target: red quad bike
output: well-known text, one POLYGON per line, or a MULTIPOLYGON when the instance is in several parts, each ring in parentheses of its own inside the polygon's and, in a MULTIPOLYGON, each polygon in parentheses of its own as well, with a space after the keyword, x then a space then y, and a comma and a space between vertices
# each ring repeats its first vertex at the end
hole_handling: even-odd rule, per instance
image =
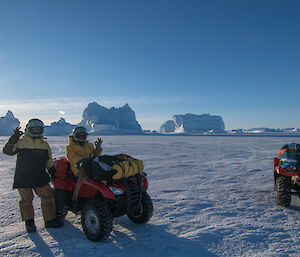
POLYGON ((148 222, 152 216, 153 210, 153 206, 152 201, 147 192, 148 184, 146 173, 143 172, 125 179, 110 181, 112 182, 103 183, 92 177, 82 183, 79 191, 78 200, 74 206, 71 199, 76 182, 72 178, 70 168, 66 159, 64 157, 53 160, 55 166, 63 160, 68 167, 65 174, 58 176, 58 173, 53 184, 55 189, 57 210, 61 210, 58 214, 65 218, 69 210, 76 214, 81 213, 81 221, 84 233, 86 234, 87 238, 93 241, 101 241, 108 237, 113 228, 113 218, 127 215, 130 220, 135 223, 142 224, 148 222))
POLYGON ((291 202, 291 196, 292 190, 297 192, 300 198, 300 177, 298 177, 298 173, 297 170, 293 169, 287 169, 280 167, 280 161, 278 158, 274 158, 273 161, 274 181, 274 185, 276 196, 277 203, 282 206, 290 206, 291 202))

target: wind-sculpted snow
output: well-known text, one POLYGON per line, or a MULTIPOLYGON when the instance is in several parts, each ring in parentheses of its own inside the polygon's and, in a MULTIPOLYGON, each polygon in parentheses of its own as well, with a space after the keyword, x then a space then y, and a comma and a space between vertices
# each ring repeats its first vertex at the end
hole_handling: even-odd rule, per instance
MULTIPOLYGON (((150 184, 149 193, 154 203, 154 215, 148 224, 142 225, 134 224, 125 217, 115 219, 113 231, 110 237, 104 242, 95 243, 88 240, 82 230, 79 217, 68 213, 64 228, 46 230, 43 225, 38 198, 34 202, 36 213, 37 233, 28 235, 20 218, 18 207, 19 196, 16 190, 11 190, 15 158, 6 156, 0 153, 0 170, 1 174, 0 187, 1 198, 0 213, 1 220, 0 231, 0 256, 127 256, 191 256, 299 256, 300 248, 300 201, 296 195, 292 195, 292 205, 289 209, 276 206, 273 188, 272 159, 284 143, 295 142, 300 138, 268 137, 223 137, 145 136, 103 136, 103 154, 126 153, 143 160, 150 184)), ((63 137, 49 137, 48 141, 55 157, 63 155, 67 139, 63 137)), ((8 137, 0 137, 0 148, 3 146, 8 137)), ((93 142, 97 137, 90 137, 93 142)))

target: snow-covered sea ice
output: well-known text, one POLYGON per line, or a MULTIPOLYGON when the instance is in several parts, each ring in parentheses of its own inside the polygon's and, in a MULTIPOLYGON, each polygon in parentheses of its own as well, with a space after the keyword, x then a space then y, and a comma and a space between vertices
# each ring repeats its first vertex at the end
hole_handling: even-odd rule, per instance
MULTIPOLYGON (((283 137, 247 137, 215 136, 103 136, 103 154, 125 153, 144 161, 145 168, 149 181, 149 193, 154 203, 154 214, 148 224, 140 225, 134 224, 127 217, 115 218, 112 235, 104 242, 95 243, 88 240, 81 229, 80 216, 69 213, 66 218, 65 226, 60 229, 44 229, 38 198, 34 200, 36 215, 37 233, 27 234, 19 214, 18 204, 19 198, 18 192, 12 189, 15 159, 0 153, 0 191, 1 195, 0 214, 0 256, 7 256, 142 256, 294 256, 300 256, 300 202, 297 196, 293 194, 291 208, 282 208, 276 204, 273 188, 272 159, 283 144, 290 142, 299 142, 299 138, 283 137)), ((52 149, 53 157, 63 156, 67 137, 48 137, 48 141, 52 149)), ((0 137, 1 150, 9 137, 0 137)), ((91 142, 97 138, 90 137, 91 142)))

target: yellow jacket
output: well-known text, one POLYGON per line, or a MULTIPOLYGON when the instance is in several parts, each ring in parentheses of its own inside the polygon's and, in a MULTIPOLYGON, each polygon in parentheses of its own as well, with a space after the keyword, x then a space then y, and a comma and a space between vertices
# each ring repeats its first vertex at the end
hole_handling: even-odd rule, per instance
POLYGON ((72 172, 73 172, 76 177, 78 173, 78 171, 76 167, 76 163, 82 159, 87 158, 92 158, 96 156, 100 156, 102 149, 100 151, 95 149, 94 144, 90 143, 87 141, 82 144, 74 141, 72 137, 73 136, 69 136, 69 141, 67 146, 66 147, 66 156, 70 164, 72 172))

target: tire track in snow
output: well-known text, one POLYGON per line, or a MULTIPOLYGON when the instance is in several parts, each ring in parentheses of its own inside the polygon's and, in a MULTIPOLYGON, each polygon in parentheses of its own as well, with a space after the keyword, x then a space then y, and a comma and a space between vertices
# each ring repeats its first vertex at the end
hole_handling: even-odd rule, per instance
MULTIPOLYGON (((266 168, 258 166, 258 167, 247 171, 247 173, 243 177, 242 181, 245 183, 251 181, 251 189, 253 189, 259 186, 258 183, 252 183, 259 178, 266 177, 270 177, 273 181, 272 166, 272 161, 270 160, 270 168, 266 168), (251 172, 251 174, 248 173, 251 172)), ((271 153, 269 152, 264 148, 257 146, 253 147, 255 146, 246 145, 247 148, 251 150, 252 153, 251 158, 243 162, 241 162, 241 164, 245 164, 254 161, 258 164, 256 165, 262 164, 266 161, 264 160, 270 158, 271 160, 271 153)))
MULTIPOLYGON (((299 214, 299 210, 294 209, 288 209, 284 207, 282 207, 282 211, 284 215, 283 223, 286 228, 286 230, 290 237, 294 242, 295 251, 296 255, 300 252, 300 233, 296 227, 295 224, 298 224, 298 217, 292 213, 293 211, 299 214)), ((271 162, 270 173, 269 170, 265 170, 264 174, 269 175, 273 182, 273 162, 271 162)), ((274 155, 270 152, 261 147, 260 148, 267 154, 267 158, 270 158, 270 161, 273 161, 274 155)), ((292 195, 292 204, 296 203, 295 199, 292 195)), ((297 201, 297 205, 295 206, 299 207, 299 201, 297 201)), ((275 203, 275 196, 273 192, 273 197, 275 203)), ((294 208, 294 206, 291 207, 294 208)))
POLYGON ((296 249, 296 251, 294 252, 299 253, 300 251, 300 232, 295 228, 295 224, 298 224, 298 219, 296 220, 295 216, 290 214, 288 209, 285 209, 283 206, 283 213, 285 217, 285 221, 283 221, 283 223, 287 228, 286 230, 290 237, 294 242, 294 244, 293 244, 296 249))
MULTIPOLYGON (((284 219, 283 223, 286 228, 285 230, 293 241, 294 243, 295 249, 295 253, 296 253, 300 252, 300 235, 299 231, 295 228, 295 224, 299 223, 298 222, 298 219, 296 219, 295 215, 291 215, 290 211, 287 209, 283 208, 284 219)), ((261 170, 262 172, 251 174, 253 175, 247 176, 246 182, 251 180, 259 174, 262 176, 269 176, 272 181, 273 181, 273 171, 272 166, 273 162, 271 162, 270 167, 270 169, 267 169, 261 170)), ((267 151, 266 149, 258 146, 253 147, 253 146, 248 145, 246 146, 254 151, 256 151, 256 155, 254 156, 257 156, 257 150, 261 151, 258 153, 264 153, 267 159, 273 159, 272 153, 267 151)), ((257 158, 258 163, 263 163, 263 160, 261 161, 257 158)), ((259 154, 261 160, 263 158, 261 154, 259 154)), ((253 187, 254 189, 253 184, 256 185, 256 183, 252 183, 252 189, 253 187)), ((275 198, 274 196, 274 200, 275 202, 275 198)))

